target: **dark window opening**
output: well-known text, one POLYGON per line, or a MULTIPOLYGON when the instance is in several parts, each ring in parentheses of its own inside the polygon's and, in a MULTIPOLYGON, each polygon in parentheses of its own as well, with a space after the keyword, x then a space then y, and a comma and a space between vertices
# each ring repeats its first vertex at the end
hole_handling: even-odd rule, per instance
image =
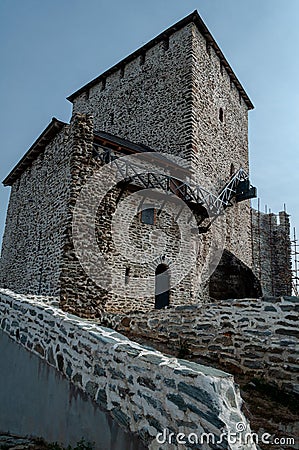
POLYGON ((235 168, 233 163, 231 163, 230 172, 230 176, 233 176, 235 173, 235 168))
POLYGON ((156 212, 154 208, 150 207, 144 207, 146 208, 141 211, 140 218, 142 223, 150 225, 154 225, 155 223, 156 216, 156 212))
POLYGON ((224 113, 223 108, 220 108, 219 113, 219 119, 223 124, 224 118, 224 113))
POLYGON ((169 37, 165 37, 167 38, 164 38, 163 43, 163 48, 166 52, 169 48, 169 37))
POLYGON ((169 306, 170 286, 170 279, 168 267, 164 264, 159 264, 156 269, 155 274, 155 309, 161 309, 169 306))
POLYGON ((130 269, 128 266, 125 271, 125 285, 129 284, 130 276, 130 269))
POLYGON ((120 70, 120 78, 124 78, 125 73, 125 69, 123 66, 120 70))
POLYGON ((209 41, 207 39, 206 42, 206 50, 209 56, 211 56, 211 45, 209 41))
POLYGON ((102 91, 106 89, 106 78, 103 78, 102 80, 102 84, 101 89, 102 91))
POLYGON ((110 113, 110 125, 114 125, 114 113, 110 113))
POLYGON ((90 89, 87 89, 85 93, 86 95, 86 100, 88 100, 90 96, 90 89))
POLYGON ((145 64, 145 53, 142 53, 140 56, 140 64, 141 66, 145 64))

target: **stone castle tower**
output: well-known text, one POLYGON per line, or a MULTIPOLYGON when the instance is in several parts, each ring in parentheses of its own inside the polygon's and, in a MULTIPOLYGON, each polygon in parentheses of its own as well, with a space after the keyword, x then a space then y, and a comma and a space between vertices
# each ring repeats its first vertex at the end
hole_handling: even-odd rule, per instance
MULTIPOLYGON (((166 289, 167 293, 159 297, 154 284, 149 283, 146 295, 139 295, 138 284, 142 287, 142 277, 154 279, 158 275, 168 271, 168 279, 175 276, 172 269, 180 244, 180 231, 174 217, 153 205, 148 205, 148 215, 141 210, 132 221, 130 229, 131 239, 142 252, 147 248, 149 235, 155 230, 158 236, 163 232, 167 243, 162 253, 143 263, 126 260, 117 253, 111 232, 111 226, 120 197, 125 198, 133 191, 129 186, 114 185, 99 207, 96 220, 97 245, 109 256, 113 255, 113 275, 119 286, 117 293, 108 292, 86 273, 75 252, 73 238, 73 213, 81 189, 103 161, 103 154, 110 154, 109 158, 151 152, 165 152, 181 159, 188 179, 207 180, 216 197, 221 190, 241 168, 248 173, 248 111, 254 107, 214 39, 198 14, 195 11, 67 98, 73 104, 73 115, 69 125, 54 118, 48 126, 4 181, 4 185, 12 187, 2 251, 0 278, 1 285, 17 292, 59 296, 62 308, 83 316, 97 316, 103 308, 112 311, 140 309, 146 311, 155 307, 199 302, 200 295, 194 287, 194 278, 207 253, 209 242, 208 233, 202 236, 203 249, 194 267, 180 282, 166 289), (129 289, 135 281, 135 292, 129 289)), ((237 296, 238 287, 249 281, 242 295, 253 296, 260 294, 260 285, 253 272, 251 211, 249 199, 240 202, 232 200, 221 219, 226 231, 224 241, 225 257, 210 281, 210 293, 228 296, 229 292, 219 292, 219 284, 229 280, 236 288, 231 294, 237 296)), ((182 264, 189 264, 187 256, 182 264)), ((99 265, 98 272, 104 271, 99 265)))

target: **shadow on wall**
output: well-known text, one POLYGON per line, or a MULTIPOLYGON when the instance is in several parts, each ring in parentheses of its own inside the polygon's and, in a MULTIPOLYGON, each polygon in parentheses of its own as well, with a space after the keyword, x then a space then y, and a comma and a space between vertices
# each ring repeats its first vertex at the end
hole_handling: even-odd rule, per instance
POLYGON ((223 299, 223 300, 235 298, 258 298, 262 296, 262 289, 259 281, 250 268, 247 266, 228 250, 224 250, 222 257, 216 269, 210 278, 209 285, 209 291, 210 297, 219 300, 223 299))

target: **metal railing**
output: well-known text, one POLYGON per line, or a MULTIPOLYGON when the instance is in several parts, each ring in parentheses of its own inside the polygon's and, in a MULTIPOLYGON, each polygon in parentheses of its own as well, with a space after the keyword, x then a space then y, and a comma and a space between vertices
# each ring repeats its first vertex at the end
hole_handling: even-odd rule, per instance
MULTIPOLYGON (((116 169, 121 181, 127 184, 133 184, 142 188, 149 189, 160 189, 165 192, 173 194, 179 197, 186 203, 203 206, 207 211, 209 218, 217 218, 227 207, 232 206, 233 197, 238 201, 256 197, 256 190, 250 184, 248 175, 242 168, 237 171, 223 188, 217 196, 206 189, 190 180, 181 180, 165 173, 157 173, 157 162, 163 167, 163 158, 158 153, 155 158, 155 153, 149 153, 149 158, 153 158, 155 171, 151 172, 147 162, 143 168, 142 164, 134 163, 118 156, 110 149, 98 144, 94 144, 94 158, 100 160, 102 164, 110 163, 116 169)), ((170 162, 165 158, 164 163, 170 162)))

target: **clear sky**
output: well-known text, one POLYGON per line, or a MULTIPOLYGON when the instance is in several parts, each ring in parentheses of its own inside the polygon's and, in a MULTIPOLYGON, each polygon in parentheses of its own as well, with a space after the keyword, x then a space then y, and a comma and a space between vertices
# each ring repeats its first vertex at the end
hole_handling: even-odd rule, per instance
MULTIPOLYGON (((65 99, 71 93, 192 11, 197 9, 215 38, 256 107, 249 115, 250 121, 249 137, 250 145, 251 179, 258 188, 263 208, 266 203, 274 213, 282 209, 285 202, 299 233, 298 167, 299 163, 298 145, 299 141, 299 91, 298 87, 299 69, 298 47, 299 43, 299 0, 152 0, 148 1, 132 0, 47 0, 0 0, 0 7, 0 90, 1 100, 0 123, 1 181, 5 177, 54 116, 65 121, 70 120, 71 104, 65 99)), ((0 186, 0 236, 3 231, 10 188, 0 186)))

